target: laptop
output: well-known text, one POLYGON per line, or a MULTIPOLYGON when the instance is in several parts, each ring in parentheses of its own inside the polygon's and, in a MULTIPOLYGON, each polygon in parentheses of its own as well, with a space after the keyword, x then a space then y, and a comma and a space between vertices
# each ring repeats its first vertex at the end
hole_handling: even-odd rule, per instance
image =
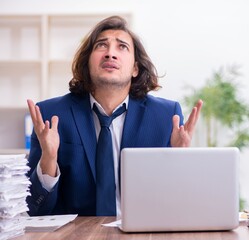
POLYGON ((239 176, 238 172, 239 166, 239 149, 232 147, 225 148, 126 148, 121 151, 121 222, 120 229, 125 232, 144 232, 199 231, 210 231, 231 230, 235 228, 239 225, 239 176))

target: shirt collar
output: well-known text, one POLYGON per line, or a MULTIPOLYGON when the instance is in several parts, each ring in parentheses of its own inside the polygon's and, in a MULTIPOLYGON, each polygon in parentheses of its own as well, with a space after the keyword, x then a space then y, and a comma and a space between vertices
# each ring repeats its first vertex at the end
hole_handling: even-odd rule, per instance
MULTIPOLYGON (((94 102, 96 104, 98 108, 101 113, 107 115, 104 109, 103 108, 96 100, 93 96, 94 95, 90 94, 90 98, 91 110, 93 107, 94 102)), ((127 95, 127 96, 124 100, 124 101, 120 103, 121 104, 117 106, 116 109, 115 108, 113 112, 123 105, 125 102, 126 106, 126 110, 128 105, 129 99, 129 95, 127 95)))

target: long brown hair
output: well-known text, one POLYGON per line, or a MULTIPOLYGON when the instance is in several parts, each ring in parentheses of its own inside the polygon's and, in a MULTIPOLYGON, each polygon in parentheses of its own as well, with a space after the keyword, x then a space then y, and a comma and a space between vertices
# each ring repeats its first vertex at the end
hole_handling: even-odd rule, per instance
POLYGON ((156 90, 161 87, 158 84, 158 76, 157 71, 155 67, 151 61, 142 44, 140 40, 133 32, 129 30, 127 26, 127 22, 122 18, 118 16, 112 16, 105 19, 98 23, 92 31, 88 35, 81 45, 76 53, 73 61, 72 68, 73 77, 69 83, 69 90, 73 93, 79 95, 83 95, 91 92, 94 90, 89 71, 88 64, 89 58, 93 48, 93 46, 100 33, 106 30, 122 30, 128 33, 131 37, 133 41, 134 47, 135 57, 135 61, 137 62, 139 71, 138 76, 132 77, 130 91, 130 95, 135 98, 141 98, 145 96, 148 92, 152 90, 156 90))

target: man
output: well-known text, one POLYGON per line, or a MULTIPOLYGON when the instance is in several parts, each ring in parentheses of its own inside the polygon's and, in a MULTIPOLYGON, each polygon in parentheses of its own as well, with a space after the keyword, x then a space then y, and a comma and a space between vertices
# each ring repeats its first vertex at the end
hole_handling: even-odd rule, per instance
POLYGON ((75 213, 82 215, 120 215, 120 196, 119 181, 120 151, 126 147, 186 147, 190 146, 192 136, 202 105, 201 99, 193 109, 184 126, 182 112, 179 103, 164 99, 156 98, 146 93, 159 88, 157 72, 139 39, 128 29, 125 20, 117 16, 113 16, 102 21, 95 27, 82 44, 75 56, 72 67, 73 77, 69 84, 70 88, 70 94, 41 102, 35 106, 31 99, 27 101, 34 126, 34 130, 32 134, 31 147, 29 158, 31 186, 31 196, 27 198, 30 215, 64 214, 75 213), (110 126, 103 127, 101 121, 102 114, 106 120, 111 114, 115 115, 110 122, 110 126), (111 138, 111 142, 102 136, 104 130, 111 138), (121 105, 123 109, 119 115, 115 112, 121 105), (107 144, 102 149, 101 141, 107 144), (104 155, 108 156, 106 161, 104 155))

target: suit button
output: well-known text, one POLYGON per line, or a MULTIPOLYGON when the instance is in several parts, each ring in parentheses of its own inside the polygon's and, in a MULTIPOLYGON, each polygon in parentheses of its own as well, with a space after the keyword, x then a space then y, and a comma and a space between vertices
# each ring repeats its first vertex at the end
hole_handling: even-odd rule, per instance
POLYGON ((44 195, 40 195, 38 199, 37 198, 36 202, 39 206, 44 199, 44 195))

